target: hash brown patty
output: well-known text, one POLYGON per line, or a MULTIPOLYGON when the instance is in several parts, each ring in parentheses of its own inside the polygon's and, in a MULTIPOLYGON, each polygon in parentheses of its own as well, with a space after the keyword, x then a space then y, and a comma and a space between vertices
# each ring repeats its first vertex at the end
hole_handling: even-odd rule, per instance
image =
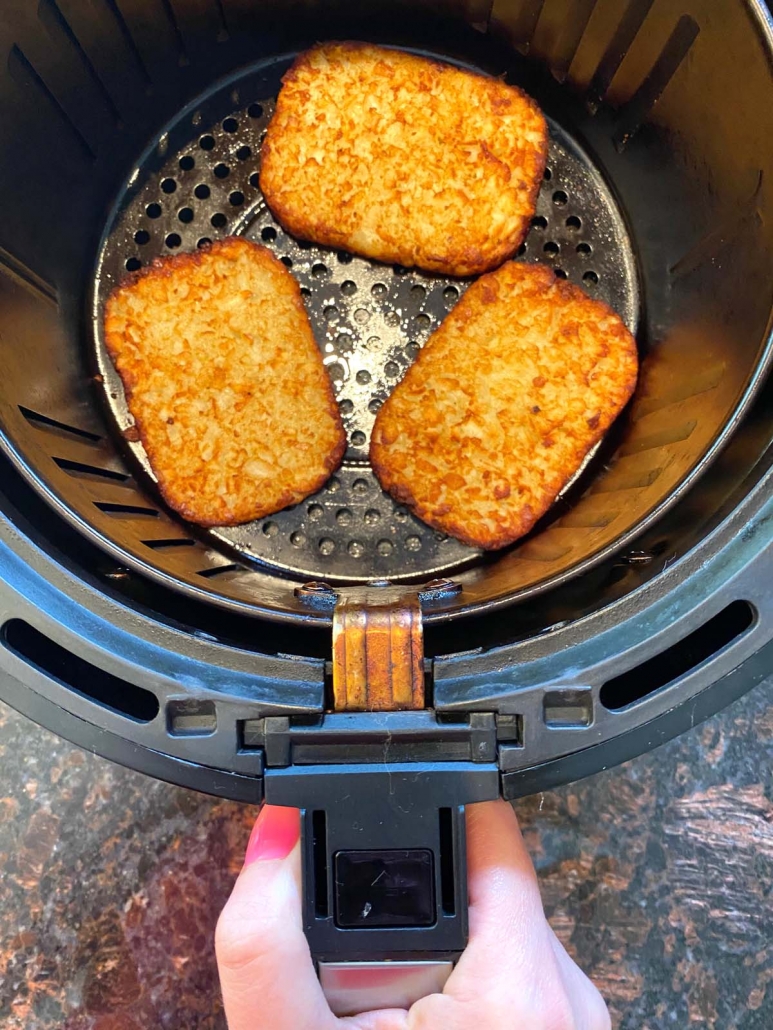
POLYGON ((546 122, 537 104, 520 90, 495 79, 396 50, 345 41, 320 45, 299 56, 284 80, 262 150, 261 189, 274 215, 292 235, 379 260, 455 276, 472 276, 498 266, 515 252, 529 230, 545 166, 548 139, 546 122))
POLYGON ((580 288, 558 278, 545 266, 510 262, 474 283, 434 334, 378 414, 372 436, 370 459, 382 486, 429 525, 477 548, 496 549, 516 541, 534 526, 625 406, 636 386, 638 363, 635 341, 619 317, 605 304, 589 298, 580 288))
POLYGON ((105 314, 105 342, 124 384, 128 404, 164 500, 188 520, 205 526, 230 525, 251 521, 293 504, 319 489, 342 461, 346 438, 333 392, 318 349, 297 284, 285 267, 266 249, 241 238, 228 238, 201 251, 158 260, 125 281, 108 298, 105 314))

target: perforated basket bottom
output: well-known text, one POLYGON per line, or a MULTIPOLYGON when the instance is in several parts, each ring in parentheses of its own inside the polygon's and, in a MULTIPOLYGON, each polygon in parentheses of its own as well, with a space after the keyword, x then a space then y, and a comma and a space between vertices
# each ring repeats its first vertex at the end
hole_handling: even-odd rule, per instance
MULTIPOLYGON (((123 276, 161 256, 194 249, 226 235, 241 234, 270 248, 292 271, 301 286, 315 335, 336 391, 349 442, 344 464, 319 494, 290 509, 248 525, 208 531, 208 544, 297 576, 333 580, 424 578, 453 571, 474 561, 479 553, 426 526, 382 491, 368 463, 369 437, 377 411, 428 339, 470 283, 385 265, 296 240, 284 232, 268 210, 259 188, 260 148, 288 58, 226 87, 186 112, 147 150, 107 226, 100 253, 93 300, 94 340, 107 403, 121 441, 152 480, 152 474, 142 444, 127 441, 123 434, 133 424, 119 378, 104 347, 101 314, 106 297, 123 276)), ((532 229, 518 256, 526 261, 541 261, 613 307, 635 333, 639 308, 635 260, 624 222, 608 187, 585 153, 556 125, 552 123, 549 159, 532 229)), ((593 474, 592 455, 575 479, 593 474)))

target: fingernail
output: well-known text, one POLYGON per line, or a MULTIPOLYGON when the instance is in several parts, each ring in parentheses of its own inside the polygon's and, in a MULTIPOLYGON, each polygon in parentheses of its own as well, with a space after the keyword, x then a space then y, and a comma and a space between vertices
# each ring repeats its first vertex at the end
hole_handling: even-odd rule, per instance
POLYGON ((294 808, 264 805, 252 830, 243 865, 247 866, 258 860, 286 858, 290 853, 300 837, 300 811, 294 808))

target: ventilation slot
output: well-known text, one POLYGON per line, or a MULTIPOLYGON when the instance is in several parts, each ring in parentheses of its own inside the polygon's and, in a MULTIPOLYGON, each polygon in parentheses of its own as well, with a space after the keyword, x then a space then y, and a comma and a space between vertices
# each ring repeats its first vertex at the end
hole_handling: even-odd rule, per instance
POLYGON ((441 904, 444 915, 451 916, 455 915, 454 830, 452 809, 446 807, 439 810, 439 831, 440 845, 439 852, 440 856, 441 904))
POLYGON ((96 71, 92 63, 73 30, 54 0, 40 0, 38 7, 38 16, 53 38, 65 39, 82 64, 85 73, 97 92, 116 125, 120 125, 120 116, 108 91, 96 71))
POLYGON ((232 572, 244 571, 244 567, 238 564, 233 563, 231 564, 224 565, 202 570, 196 573, 198 576, 209 579, 232 572))
POLYGON ((317 810, 312 812, 312 837, 315 916, 321 919, 327 918, 329 913, 328 898, 327 834, 326 829, 326 813, 322 810, 317 810))
POLYGON ((98 479, 124 483, 128 481, 131 477, 127 474, 113 470, 66 459, 54 457, 53 459, 59 468, 76 478, 98 479))
POLYGON ((163 538, 155 540, 143 540, 142 543, 151 549, 158 550, 170 548, 195 546, 196 541, 189 538, 163 538))
POLYGON ((682 15, 652 68, 634 95, 623 110, 620 123, 615 136, 615 143, 618 149, 622 150, 648 116, 689 51, 700 31, 697 22, 688 15, 682 15))
POLYGON ((755 619, 755 613, 749 602, 735 601, 688 636, 649 660, 604 684, 600 692, 601 703, 609 710, 617 711, 637 702, 684 676, 715 656, 748 631, 755 619))
POLYGON ((35 427, 53 431, 70 436, 96 443, 102 439, 99 435, 59 421, 20 405, 19 410, 26 420, 35 427))
POLYGON ((592 81, 589 91, 591 101, 602 101, 615 75, 644 22, 655 0, 629 0, 627 7, 621 18, 614 35, 600 62, 592 81))
POLYGON ((190 62, 189 57, 185 46, 179 24, 170 0, 161 0, 161 4, 166 16, 178 48, 179 56, 178 61, 181 66, 187 66, 190 62))
POLYGON ((160 513, 155 509, 148 507, 105 502, 94 502, 96 508, 105 514, 119 518, 125 517, 158 518, 160 513))
POLYGON ((27 94, 34 90, 40 94, 56 116, 72 135, 74 140, 87 160, 93 163, 96 159, 96 154, 84 136, 18 45, 14 44, 11 48, 7 63, 8 70, 12 78, 21 88, 27 94))
POLYGON ((10 651, 36 669, 75 693, 92 701, 109 710, 138 722, 147 723, 155 718, 159 710, 159 701, 153 693, 111 674, 70 652, 24 621, 16 619, 5 624, 2 631, 2 643, 10 651))
POLYGON ((0 269, 14 281, 22 285, 40 298, 58 305, 58 296, 56 287, 42 278, 10 252, 0 246, 0 269))
POLYGON ((137 64, 139 70, 145 82, 146 88, 151 87, 151 78, 139 49, 129 29, 126 21, 122 13, 117 4, 117 0, 106 0, 107 6, 115 21, 127 47, 132 54, 137 64))

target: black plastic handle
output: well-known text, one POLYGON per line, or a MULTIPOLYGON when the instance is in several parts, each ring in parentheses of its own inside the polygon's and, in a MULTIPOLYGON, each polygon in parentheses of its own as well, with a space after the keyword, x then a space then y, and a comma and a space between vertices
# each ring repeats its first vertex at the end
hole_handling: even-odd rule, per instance
MULTIPOLYGON (((265 794, 267 803, 301 808, 305 930, 313 956, 321 969, 330 964, 388 962, 449 964, 455 961, 467 943, 467 886, 464 805, 499 797, 499 772, 494 763, 437 762, 424 764, 297 766, 266 771, 265 794)), ((395 1001, 405 1000, 395 979, 395 1001)))

